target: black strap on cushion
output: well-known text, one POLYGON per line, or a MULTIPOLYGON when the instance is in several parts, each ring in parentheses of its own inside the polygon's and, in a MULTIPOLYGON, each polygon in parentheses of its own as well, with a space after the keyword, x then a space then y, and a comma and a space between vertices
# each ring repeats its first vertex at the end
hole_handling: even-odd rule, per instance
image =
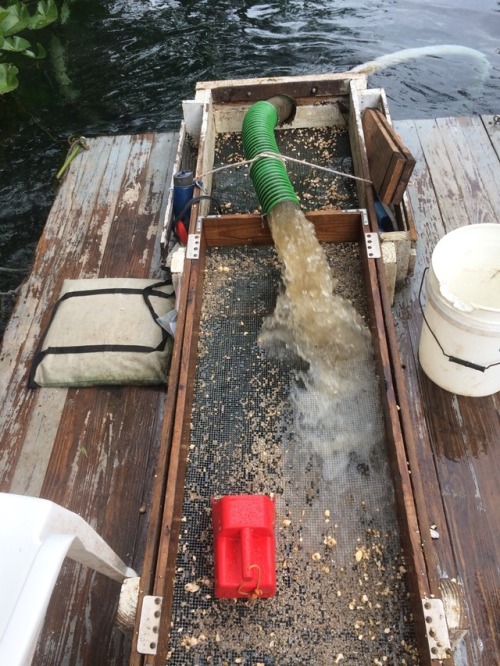
POLYGON ((171 298, 172 293, 168 294, 158 289, 160 287, 173 284, 171 278, 149 285, 143 289, 133 288, 110 288, 83 290, 66 293, 58 299, 54 307, 48 324, 41 338, 36 350, 32 363, 28 380, 28 386, 33 389, 39 386, 34 379, 39 365, 47 355, 79 354, 103 352, 123 352, 150 353, 164 350, 168 339, 168 332, 156 321, 159 317, 155 310, 151 301, 151 297, 171 298), (44 342, 61 304, 71 298, 76 298, 104 294, 123 294, 142 295, 145 303, 155 324, 161 329, 161 342, 155 347, 136 345, 88 345, 53 347, 43 349, 44 342))

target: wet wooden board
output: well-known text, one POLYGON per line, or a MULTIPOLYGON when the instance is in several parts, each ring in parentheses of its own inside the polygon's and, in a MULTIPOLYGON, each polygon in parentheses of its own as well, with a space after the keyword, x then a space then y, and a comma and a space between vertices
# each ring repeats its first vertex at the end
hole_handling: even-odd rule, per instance
POLYGON ((363 126, 371 175, 374 187, 381 202, 388 204, 400 204, 415 164, 415 160, 396 134, 393 128, 379 109, 367 108, 363 116, 363 126))
MULTIPOLYGON (((82 152, 73 162, 57 194, 36 253, 33 270, 23 286, 5 335, 0 361, 0 490, 48 498, 84 516, 130 567, 141 569, 151 508, 150 502, 160 448, 160 434, 166 398, 166 387, 104 387, 80 389, 27 389, 27 380, 32 354, 65 278, 116 277, 158 277, 160 269, 159 239, 177 143, 176 133, 89 139, 90 150, 82 152)), ((124 664, 130 652, 130 642, 114 625, 120 585, 67 560, 57 584, 34 663, 41 665, 64 664, 124 664)))
MULTIPOLYGON (((208 244, 214 246, 233 246, 241 244, 246 245, 271 244, 272 236, 266 219, 256 214, 229 214, 221 217, 205 218, 204 223, 204 235, 208 244)), ((306 218, 315 225, 316 235, 320 241, 331 241, 333 233, 337 233, 339 239, 346 241, 358 241, 359 233, 358 225, 361 213, 357 211, 339 211, 331 209, 323 211, 313 211, 306 214, 306 218)))
MULTIPOLYGON (((75 160, 57 196, 39 246, 33 272, 24 286, 6 334, 0 360, 0 489, 49 497, 84 515, 128 563, 140 571, 145 556, 167 562, 171 525, 165 523, 161 538, 153 543, 146 535, 159 533, 162 506, 153 505, 153 485, 160 487, 167 502, 174 502, 173 493, 165 493, 168 450, 173 422, 161 416, 176 407, 176 392, 152 389, 45 389, 31 392, 25 389, 30 357, 64 278, 127 275, 138 277, 154 276, 160 263, 156 232, 161 223, 175 147, 172 135, 92 139, 93 153, 84 153, 75 160)), ((499 589, 498 573, 500 520, 498 498, 500 419, 499 395, 476 399, 453 396, 433 385, 420 371, 417 358, 421 319, 417 298, 422 272, 438 239, 447 231, 467 223, 500 221, 500 128, 491 117, 395 122, 395 126, 417 161, 407 193, 414 209, 419 241, 415 276, 397 296, 394 312, 402 365, 397 371, 408 390, 411 421, 412 449, 407 451, 412 470, 418 470, 417 499, 423 502, 440 535, 435 541, 421 534, 426 549, 434 552, 442 575, 459 581, 464 593, 469 629, 459 644, 457 663, 484 666, 500 662, 499 589)), ((126 664, 131 646, 113 625, 119 585, 72 563, 66 563, 54 595, 36 664, 126 664)), ((196 281, 187 274, 188 302, 196 293, 196 281)), ((177 351, 179 370, 190 362, 177 351)), ((191 388, 180 382, 180 397, 191 388)), ((132 654, 133 663, 149 661, 132 654)))
POLYGON ((433 249, 440 238, 452 229, 468 224, 500 221, 500 127, 491 116, 395 122, 395 127, 416 159, 416 165, 408 191, 413 209, 418 238, 415 275, 397 295, 394 309, 400 349, 416 437, 415 459, 425 482, 427 509, 440 537, 432 541, 442 576, 457 580, 463 590, 468 627, 457 648, 457 662, 475 666, 486 666, 500 662, 500 576, 498 566, 500 559, 500 503, 498 479, 500 472, 500 393, 485 398, 470 398, 451 394, 434 385, 422 372, 418 363, 418 348, 422 317, 418 303, 418 293, 424 267, 429 264, 433 249))
POLYGON ((197 90, 211 89, 214 102, 221 104, 248 102, 260 99, 266 99, 278 94, 286 94, 294 98, 315 99, 327 96, 338 96, 347 95, 349 88, 347 78, 358 81, 361 86, 366 86, 366 78, 364 74, 350 73, 348 78, 344 73, 333 74, 329 73, 321 75, 305 75, 298 77, 280 77, 248 79, 234 79, 230 81, 213 81, 201 82, 197 84, 197 90))
MULTIPOLYGON (((175 374, 178 384, 175 408, 167 410, 163 435, 172 437, 171 454, 164 506, 162 531, 154 584, 148 593, 164 598, 156 655, 132 655, 131 664, 161 664, 167 659, 177 545, 180 530, 185 477, 189 447, 190 414, 196 363, 197 326, 201 305, 201 291, 205 247, 212 244, 241 244, 247 238, 259 238, 259 243, 270 242, 270 236, 263 233, 261 217, 254 215, 228 216, 231 223, 237 222, 238 231, 228 237, 226 216, 205 219, 201 227, 200 248, 200 260, 186 260, 179 319, 183 336, 183 346, 174 359, 171 375, 175 374)), ((385 338, 390 322, 386 320, 386 312, 391 310, 388 302, 381 304, 378 280, 383 280, 382 260, 363 261, 367 286, 370 293, 370 306, 373 330, 378 332, 376 346, 387 399, 383 401, 386 412, 388 444, 400 509, 400 526, 406 561, 410 570, 409 583, 411 597, 415 604, 413 608, 415 628, 419 642, 424 634, 421 599, 432 594, 438 595, 437 576, 433 577, 434 565, 424 557, 421 534, 425 525, 428 533, 428 520, 422 511, 418 516, 413 502, 411 477, 408 470, 400 424, 401 418, 396 396, 400 393, 393 384, 391 365, 393 359, 385 338)), ((329 241, 359 238, 363 219, 359 213, 326 212, 310 215, 323 239, 329 241)), ((143 577, 141 587, 147 595, 148 580, 143 577)), ((425 642, 419 645, 424 656, 428 650, 425 642)), ((406 441, 411 447, 411 433, 407 433, 406 441)), ((429 659, 422 658, 422 663, 430 663, 429 659)))
MULTIPOLYGON (((405 448, 414 449, 412 428, 408 425, 409 417, 403 416, 403 396, 404 380, 396 352, 396 337, 393 326, 383 261, 379 259, 365 267, 370 293, 374 299, 370 301, 372 328, 377 337, 376 352, 385 388, 384 409, 389 432, 388 436, 397 495, 399 500, 402 541, 408 565, 414 625, 423 663, 430 663, 429 647, 425 638, 422 599, 431 596, 439 597, 438 576, 432 558, 428 558, 425 548, 425 535, 429 534, 429 523, 423 500, 424 491, 410 475, 405 448), (419 488, 420 510, 415 506, 413 494, 415 487, 419 488)), ((187 259, 183 276, 183 290, 178 321, 184 345, 180 353, 174 353, 173 373, 177 386, 177 399, 173 409, 167 410, 163 435, 172 437, 171 457, 164 501, 163 523, 154 584, 149 577, 141 579, 140 609, 142 604, 142 593, 163 597, 164 609, 160 624, 156 656, 131 656, 133 665, 163 663, 168 653, 169 617, 176 549, 180 526, 184 478, 187 454, 191 389, 196 348, 196 322, 198 315, 201 266, 187 259)), ((259 219, 252 235, 245 221, 235 220, 236 226, 228 229, 223 221, 219 230, 215 229, 218 217, 214 219, 214 227, 204 224, 200 230, 200 258, 203 257, 204 245, 212 242, 265 242, 268 236, 259 219)), ((367 156, 363 145, 359 102, 357 89, 351 86, 351 138, 356 165, 356 173, 366 180, 369 176, 367 156)), ((198 172, 206 173, 211 166, 211 156, 214 151, 216 126, 211 117, 213 107, 204 99, 201 115, 199 165, 198 172)), ((371 188, 360 187, 360 199, 368 209, 368 228, 377 229, 371 188)), ((198 228, 196 218, 191 215, 191 232, 198 228)))

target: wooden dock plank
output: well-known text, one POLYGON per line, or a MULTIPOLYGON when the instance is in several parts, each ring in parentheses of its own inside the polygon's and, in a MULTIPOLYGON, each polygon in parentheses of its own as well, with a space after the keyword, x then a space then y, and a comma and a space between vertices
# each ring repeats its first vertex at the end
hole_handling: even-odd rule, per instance
MULTIPOLYGON (((145 135, 89 139, 90 148, 74 160, 57 195, 37 250, 33 271, 24 286, 7 331, 0 364, 1 386, 7 388, 0 411, 1 490, 39 495, 59 503, 83 516, 129 565, 140 571, 143 563, 166 396, 166 387, 100 387, 80 389, 28 389, 26 381, 33 352, 64 278, 103 277, 158 277, 160 273, 160 234, 177 143, 177 134, 145 135)), ((68 561, 64 566, 53 596, 35 658, 36 664, 124 664, 129 659, 131 643, 114 625, 120 587, 117 583, 68 561)))
POLYGON ((500 158, 500 121, 495 123, 492 116, 482 116, 480 125, 478 118, 475 125, 475 132, 466 132, 470 150, 476 154, 480 154, 479 162, 481 166, 481 177, 484 187, 487 192, 493 207, 493 216, 492 221, 498 220, 500 201, 500 191, 498 187, 498 161, 500 158))
MULTIPOLYGON (((10 488, 13 474, 17 475, 15 486, 17 492, 22 492, 22 482, 18 477, 24 467, 15 465, 25 445, 31 453, 37 451, 36 466, 48 461, 43 452, 51 448, 53 431, 57 426, 64 403, 62 389, 25 392, 30 360, 35 345, 49 320, 50 311, 65 278, 92 277, 97 273, 96 267, 87 267, 85 259, 89 244, 100 247, 108 219, 103 208, 109 208, 106 197, 118 195, 121 178, 116 181, 113 161, 126 162, 130 149, 130 141, 107 138, 96 143, 89 139, 91 149, 80 154, 81 159, 91 157, 86 169, 79 168, 80 160, 76 159, 63 182, 50 213, 37 249, 33 268, 21 291, 3 340, 0 368, 3 412, 2 436, 9 445, 1 448, 0 487, 10 488), (103 227, 98 227, 94 240, 85 243, 86 235, 94 229, 98 221, 103 227), (38 419, 43 419, 43 429, 39 428, 38 419), (45 399, 51 403, 45 408, 45 399), (100 193, 101 184, 105 194, 100 193)), ((37 487, 29 485, 30 493, 37 494, 37 487)), ((37 477, 41 473, 38 466, 37 477)))
MULTIPOLYGON (((156 550, 148 541, 148 524, 157 520, 162 507, 153 505, 153 492, 158 459, 167 453, 162 421, 167 398, 165 389, 133 387, 27 390, 26 381, 32 354, 64 278, 129 275, 140 278, 159 274, 159 237, 177 139, 171 135, 143 135, 135 137, 109 137, 90 140, 91 150, 81 153, 71 166, 58 193, 39 246, 32 273, 23 286, 5 337, 0 359, 0 489, 48 497, 83 515, 128 563, 140 571, 146 549, 156 550)), ((418 232, 416 274, 398 294, 393 310, 414 428, 418 472, 423 479, 428 513, 441 535, 432 543, 442 576, 457 579, 464 591, 469 627, 458 647, 456 664, 484 666, 500 662, 500 577, 498 572, 500 520, 497 479, 500 473, 500 393, 484 398, 468 398, 447 393, 428 380, 418 366, 418 348, 422 318, 417 299, 423 270, 429 263, 435 243, 449 230, 465 224, 500 220, 500 126, 490 117, 395 122, 396 128, 417 161, 408 192, 418 232)), ((35 664, 124 664, 130 656, 130 642, 113 626, 119 585, 67 561, 54 593, 35 664)), ((164 541, 159 553, 168 552, 164 541)), ((134 664, 143 661, 135 654, 134 664)))
POLYGON ((422 478, 425 479, 425 491, 428 498, 428 512, 430 520, 439 527, 440 539, 435 542, 434 546, 440 570, 447 576, 454 577, 457 573, 451 541, 447 531, 447 522, 440 520, 440 516, 444 516, 439 480, 435 466, 429 435, 426 425, 425 410, 422 402, 413 398, 421 393, 421 376, 419 371, 418 352, 420 329, 406 325, 408 321, 419 320, 420 315, 418 296, 422 274, 429 261, 430 256, 425 249, 434 246, 440 236, 444 235, 445 231, 437 197, 434 191, 425 156, 414 121, 406 121, 398 123, 398 131, 403 134, 407 146, 417 161, 412 175, 411 186, 407 191, 413 211, 419 211, 419 221, 416 265, 413 279, 407 281, 404 289, 399 292, 395 310, 395 321, 401 358, 405 377, 416 440, 419 444, 415 452, 422 478))
POLYGON ((499 222, 500 168, 499 155, 485 129, 496 130, 490 118, 399 121, 395 126, 418 161, 409 189, 418 235, 416 271, 412 281, 397 296, 394 310, 397 322, 402 361, 407 369, 407 381, 414 421, 420 435, 417 439, 419 450, 420 472, 426 479, 428 490, 427 500, 431 519, 434 515, 440 536, 434 543, 443 576, 456 577, 463 588, 470 627, 458 649, 458 663, 487 666, 500 660, 500 577, 497 566, 500 561, 498 479, 500 456, 498 444, 500 433, 499 394, 482 398, 470 398, 451 394, 434 385, 422 372, 418 363, 418 347, 422 318, 418 302, 418 291, 424 267, 428 265, 435 245, 445 232, 468 223, 499 222))
POLYGON ((461 185, 464 206, 468 216, 468 224, 496 221, 500 208, 500 191, 494 177, 498 172, 498 159, 490 140, 484 129, 482 119, 478 116, 468 116, 466 117, 437 119, 437 124, 440 129, 447 152, 454 166, 454 172, 461 185))
POLYGON ((440 211, 443 222, 447 231, 462 225, 468 221, 463 199, 463 193, 455 178, 455 169, 458 164, 454 160, 454 156, 448 156, 443 135, 440 128, 435 120, 431 122, 418 120, 415 124, 419 139, 421 143, 430 177, 438 202, 446 207, 445 211, 440 211))

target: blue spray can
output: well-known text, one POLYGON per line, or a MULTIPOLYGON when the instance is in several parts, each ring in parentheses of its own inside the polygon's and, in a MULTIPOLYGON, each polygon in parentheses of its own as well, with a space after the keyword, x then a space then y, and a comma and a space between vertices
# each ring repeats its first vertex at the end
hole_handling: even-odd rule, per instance
POLYGON ((187 207, 183 214, 183 210, 191 199, 193 198, 194 188, 194 183, 192 171, 181 171, 173 175, 173 182, 174 186, 173 195, 173 206, 174 222, 177 222, 182 219, 186 227, 188 222, 190 213, 190 206, 187 207), (178 217, 182 212, 182 218, 178 217))

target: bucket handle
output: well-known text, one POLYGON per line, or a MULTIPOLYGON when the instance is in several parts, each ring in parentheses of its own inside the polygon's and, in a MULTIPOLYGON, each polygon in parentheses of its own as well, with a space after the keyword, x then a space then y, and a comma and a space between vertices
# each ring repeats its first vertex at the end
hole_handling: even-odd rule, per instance
POLYGON ((446 353, 435 333, 430 326, 425 314, 421 296, 425 277, 430 267, 426 266, 423 272, 420 285, 418 297, 419 304, 424 321, 439 347, 444 355, 452 362, 484 373, 489 368, 500 364, 500 361, 486 366, 479 365, 469 361, 465 360, 446 353))

